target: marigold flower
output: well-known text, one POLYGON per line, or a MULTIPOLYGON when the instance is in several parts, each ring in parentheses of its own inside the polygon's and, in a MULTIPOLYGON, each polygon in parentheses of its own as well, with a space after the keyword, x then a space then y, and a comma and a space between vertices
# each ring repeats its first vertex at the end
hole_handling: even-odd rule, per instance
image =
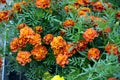
POLYGON ((63 67, 67 64, 69 63, 68 58, 69 57, 65 54, 59 54, 56 58, 56 63, 60 65, 62 67, 63 67))
POLYGON ((22 23, 17 26, 17 27, 19 30, 25 27, 29 27, 26 25, 28 24, 22 23))
POLYGON ((93 10, 101 12, 102 11, 106 9, 104 8, 103 4, 99 1, 93 4, 93 10))
POLYGON ((51 48, 55 49, 59 49, 62 48, 66 45, 66 41, 60 36, 56 36, 58 37, 54 37, 51 43, 50 42, 51 48))
POLYGON ((108 54, 113 53, 115 55, 119 54, 118 48, 117 48, 115 44, 109 44, 105 46, 105 50, 106 50, 108 54))
POLYGON ((2 66, 3 62, 2 61, 2 57, 0 57, 0 69, 2 66))
POLYGON ((6 4, 6 0, 0 0, 0 3, 5 4, 6 4))
POLYGON ((28 39, 33 35, 36 33, 32 30, 32 28, 25 26, 24 28, 20 29, 20 33, 19 38, 23 38, 21 37, 25 38, 29 38, 28 39))
POLYGON ((51 43, 54 37, 52 34, 48 34, 44 36, 43 41, 46 43, 44 44, 48 44, 47 45, 51 43))
POLYGON ((18 41, 19 39, 18 38, 14 38, 10 43, 10 48, 12 52, 17 52, 18 48, 18 41))
POLYGON ((64 77, 59 77, 61 76, 57 75, 55 76, 50 80, 65 80, 64 77))
POLYGON ((85 17, 86 16, 86 12, 81 10, 79 10, 78 13, 79 16, 84 16, 85 17))
POLYGON ((31 56, 30 52, 26 51, 19 51, 17 56, 16 59, 20 65, 21 64, 23 67, 26 63, 30 63, 31 61, 30 56, 31 56))
POLYGON ((67 20, 63 22, 64 29, 65 28, 70 27, 75 25, 75 22, 72 20, 67 20))
POLYGON ((60 54, 64 54, 64 52, 63 48, 59 48, 61 49, 53 49, 55 57, 56 56, 58 56, 60 54))
POLYGON ((93 28, 91 28, 87 29, 83 34, 83 38, 84 37, 86 41, 91 42, 92 42, 94 38, 98 37, 98 35, 97 31, 92 29, 93 28))
POLYGON ((116 15, 115 15, 117 19, 120 19, 120 11, 118 11, 116 15))
POLYGON ((80 40, 77 45, 76 48, 77 51, 84 51, 86 49, 88 42, 84 40, 80 40))
POLYGON ((34 46, 33 50, 31 52, 34 58, 38 61, 39 61, 43 60, 46 56, 48 52, 47 48, 45 46, 39 45, 35 45, 37 46, 34 46))
POLYGON ((26 45, 28 41, 24 38, 18 38, 18 44, 17 44, 19 49, 20 48, 26 47, 24 46, 26 45))
POLYGON ((41 35, 36 33, 37 34, 32 35, 29 39, 29 43, 33 45, 41 44, 41 35))
POLYGON ((37 33, 42 33, 43 31, 42 26, 37 26, 36 25, 35 30, 37 33))
POLYGON ((91 2, 88 0, 77 0, 77 2, 80 6, 81 5, 85 6, 89 4, 91 2))
POLYGON ((1 11, 0 14, 0 22, 4 21, 3 20, 7 21, 12 18, 12 14, 10 10, 5 10, 7 11, 1 11))
POLYGON ((43 9, 51 7, 50 6, 50 4, 51 0, 36 0, 36 7, 39 8, 43 8, 43 9))
POLYGON ((91 60, 92 58, 96 60, 98 60, 100 57, 100 53, 99 49, 95 48, 91 48, 88 52, 88 59, 91 60))
POLYGON ((109 80, 118 80, 116 78, 112 77, 110 78, 107 79, 109 80))

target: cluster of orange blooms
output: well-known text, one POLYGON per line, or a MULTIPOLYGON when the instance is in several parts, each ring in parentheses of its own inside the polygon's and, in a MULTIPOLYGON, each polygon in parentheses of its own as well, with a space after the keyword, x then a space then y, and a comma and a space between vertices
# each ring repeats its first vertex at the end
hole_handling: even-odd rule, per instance
POLYGON ((12 51, 13 52, 17 52, 19 49, 19 52, 16 59, 17 59, 17 60, 21 65, 25 65, 26 63, 32 61, 29 59, 30 55, 33 55, 34 58, 39 61, 43 60, 45 58, 48 51, 47 52, 47 48, 41 45, 41 38, 40 34, 36 33, 31 29, 33 28, 28 27, 25 23, 21 23, 23 24, 18 25, 18 30, 19 28, 20 32, 19 38, 14 38, 10 43, 10 47, 12 51), (30 52, 32 53, 25 51, 21 51, 22 48, 26 47, 26 45, 27 43, 33 45, 34 47, 32 51, 30 52), (25 57, 25 60, 24 57, 25 56, 28 56, 26 57, 25 57), (27 62, 26 59, 26 58, 27 58, 27 62))
POLYGON ((39 8, 43 8, 43 9, 51 7, 50 6, 50 4, 51 0, 36 0, 36 7, 39 8))
POLYGON ((2 63, 2 57, 0 57, 0 69, 2 66, 3 61, 2 63))
POLYGON ((74 54, 75 54, 76 51, 74 49, 70 50, 70 48, 73 46, 71 44, 67 44, 65 40, 60 36, 56 36, 58 37, 54 37, 52 42, 50 44, 52 49, 53 49, 55 57, 56 57, 56 63, 60 65, 62 67, 63 67, 67 64, 69 63, 68 58, 69 57, 70 57, 74 54))

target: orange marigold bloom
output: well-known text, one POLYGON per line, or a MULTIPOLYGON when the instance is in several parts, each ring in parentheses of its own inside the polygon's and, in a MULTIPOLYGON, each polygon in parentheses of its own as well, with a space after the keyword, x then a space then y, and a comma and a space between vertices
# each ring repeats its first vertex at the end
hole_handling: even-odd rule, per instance
POLYGON ((94 38, 98 37, 98 35, 97 31, 92 29, 93 28, 91 28, 87 29, 83 34, 83 38, 84 37, 86 41, 91 42, 92 42, 94 38))
POLYGON ((35 29, 36 32, 41 33, 43 32, 42 26, 36 26, 35 29))
POLYGON ((54 37, 52 34, 48 34, 44 36, 43 41, 46 43, 44 44, 48 44, 47 45, 51 43, 54 37))
POLYGON ((33 45, 41 44, 41 35, 36 33, 36 34, 31 36, 29 40, 29 43, 33 45))
POLYGON ((103 4, 99 1, 93 4, 93 10, 101 12, 102 11, 106 9, 104 8, 103 4))
POLYGON ((10 43, 10 48, 12 52, 17 52, 18 48, 18 41, 19 39, 18 38, 14 38, 10 43))
POLYGON ((115 55, 119 54, 118 48, 117 48, 115 44, 109 44, 105 46, 105 50, 106 50, 108 54, 113 53, 115 55))
POLYGON ((80 40, 77 45, 76 48, 77 51, 84 51, 86 49, 88 42, 84 40, 80 40))
POLYGON ((24 46, 26 45, 28 41, 24 38, 18 38, 18 44, 17 44, 19 49, 20 48, 26 47, 24 46))
POLYGON ((0 3, 5 4, 6 2, 6 0, 0 0, 0 3))
POLYGON ((100 57, 100 53, 99 49, 95 48, 91 48, 88 52, 88 59, 91 60, 92 58, 96 60, 98 60, 100 57))
POLYGON ((0 57, 0 69, 2 66, 3 62, 2 61, 2 57, 0 57))
POLYGON ((58 37, 54 37, 51 43, 50 42, 51 48, 55 49, 59 49, 62 48, 66 45, 66 41, 60 36, 56 36, 58 37))
POLYGON ((64 52, 63 48, 59 48, 61 49, 53 49, 55 57, 56 56, 58 56, 60 54, 64 54, 64 52))
POLYGON ((111 32, 111 28, 110 27, 106 27, 104 30, 104 32, 108 33, 111 32))
POLYGON ((51 0, 36 0, 36 7, 39 8, 43 8, 43 9, 51 7, 50 6, 50 4, 51 0))
POLYGON ((86 12, 81 10, 79 10, 78 13, 79 16, 84 16, 85 17, 86 16, 86 12))
POLYGON ((88 0, 77 0, 76 4, 77 2, 80 6, 81 5, 85 6, 89 4, 91 2, 88 0))
POLYGON ((109 80, 118 80, 116 78, 112 77, 110 78, 107 79, 109 80))
POLYGON ((63 22, 63 24, 64 28, 65 28, 69 27, 74 26, 75 22, 72 20, 67 20, 63 22))
POLYGON ((25 38, 29 38, 28 39, 33 35, 36 33, 32 30, 32 28, 25 26, 24 28, 20 29, 20 33, 19 38, 23 38, 21 37, 25 38))
POLYGON ((31 52, 34 58, 38 61, 39 61, 43 60, 46 56, 48 52, 47 48, 45 46, 39 45, 35 45, 37 46, 34 46, 33 50, 31 52))
POLYGON ((64 54, 59 54, 56 58, 56 63, 58 64, 62 67, 63 67, 67 64, 69 63, 68 58, 68 56, 64 54))
POLYGON ((3 20, 7 21, 12 18, 11 11, 7 10, 5 11, 1 11, 0 14, 0 22, 4 21, 3 20))
POLYGON ((30 52, 26 51, 19 51, 17 56, 16 59, 20 65, 21 64, 23 67, 26 63, 30 63, 31 61, 30 56, 31 56, 30 52))
POLYGON ((119 19, 120 19, 120 11, 118 11, 116 15, 116 18, 119 19))
POLYGON ((17 26, 17 27, 19 30, 25 27, 29 27, 26 25, 28 24, 22 23, 17 26))
POLYGON ((84 7, 80 9, 85 12, 90 12, 91 11, 90 8, 84 7))

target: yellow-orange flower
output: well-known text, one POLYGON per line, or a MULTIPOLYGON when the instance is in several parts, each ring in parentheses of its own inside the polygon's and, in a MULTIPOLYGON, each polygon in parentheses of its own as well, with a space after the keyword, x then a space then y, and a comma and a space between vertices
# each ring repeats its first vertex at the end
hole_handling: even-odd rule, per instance
POLYGON ((7 11, 1 11, 0 14, 0 22, 5 21, 7 21, 12 18, 12 14, 10 10, 5 10, 7 11))
POLYGON ((35 45, 37 46, 34 46, 33 50, 31 52, 34 58, 38 61, 39 61, 43 60, 46 56, 48 52, 47 48, 45 46, 39 45, 35 45))
POLYGON ((19 51, 17 56, 16 59, 20 65, 21 64, 23 67, 26 63, 30 63, 31 61, 30 56, 31 56, 30 52, 26 51, 19 51))
POLYGON ((2 66, 3 62, 2 61, 2 57, 0 57, 0 69, 2 66))
POLYGON ((84 6, 88 5, 90 1, 88 0, 77 0, 76 4, 77 2, 79 5, 83 5, 84 6))
POLYGON ((98 37, 98 35, 97 31, 92 29, 93 28, 91 28, 87 29, 83 34, 83 38, 84 37, 86 41, 91 42, 92 42, 94 38, 98 37))
POLYGON ((10 48, 12 52, 17 52, 18 48, 18 41, 19 39, 18 38, 14 38, 10 43, 10 48))
POLYGON ((105 50, 106 50, 108 54, 113 53, 115 55, 119 54, 120 52, 119 53, 118 49, 115 44, 109 44, 105 46, 105 50))
POLYGON ((45 35, 43 39, 44 43, 48 45, 49 44, 51 43, 54 37, 52 34, 48 34, 46 35, 45 35))
POLYGON ((33 45, 41 44, 41 35, 36 33, 37 34, 32 35, 29 39, 29 43, 33 45))
POLYGON ((0 0, 0 3, 5 4, 6 2, 6 0, 0 0))
POLYGON ((120 11, 118 11, 116 15, 116 18, 119 19, 120 19, 120 11))
POLYGON ((42 33, 43 31, 42 26, 37 26, 36 25, 35 30, 37 33, 42 33))
POLYGON ((100 57, 100 53, 99 49, 95 48, 91 48, 88 52, 88 59, 91 60, 92 58, 96 60, 98 60, 100 57))
POLYGON ((18 45, 17 43, 18 47, 18 48, 22 48, 25 47, 25 46, 27 43, 28 42, 26 38, 18 38, 18 45))
POLYGON ((61 49, 53 49, 55 57, 56 56, 58 56, 60 54, 64 54, 64 52, 63 48, 59 48, 61 49))
POLYGON ((86 49, 88 42, 84 40, 80 40, 77 45, 76 48, 77 51, 84 51, 86 49))
POLYGON ((85 17, 86 16, 86 12, 81 10, 79 10, 78 13, 79 16, 84 16, 85 17))
POLYGON ((65 28, 74 26, 75 22, 72 20, 67 20, 63 22, 64 29, 65 28))
POLYGON ((93 4, 93 10, 101 12, 102 11, 106 9, 104 8, 103 4, 99 1, 93 4))
POLYGON ((43 9, 51 7, 50 6, 50 4, 51 0, 36 0, 36 7, 39 8, 43 8, 43 9))
POLYGON ((116 78, 112 77, 110 78, 106 79, 108 80, 118 80, 116 78))
POLYGON ((25 27, 29 27, 26 25, 28 24, 22 23, 17 26, 17 27, 19 30, 25 27))
POLYGON ((56 36, 58 37, 54 37, 51 43, 50 42, 51 48, 55 49, 59 49, 62 48, 66 45, 66 41, 60 36, 56 36))
POLYGON ((62 67, 63 67, 67 64, 69 63, 68 58, 68 56, 64 54, 59 54, 56 58, 56 63, 58 64, 62 67))
POLYGON ((19 38, 28 38, 28 39, 36 33, 32 30, 32 28, 25 26, 24 28, 20 29, 20 33, 19 38))

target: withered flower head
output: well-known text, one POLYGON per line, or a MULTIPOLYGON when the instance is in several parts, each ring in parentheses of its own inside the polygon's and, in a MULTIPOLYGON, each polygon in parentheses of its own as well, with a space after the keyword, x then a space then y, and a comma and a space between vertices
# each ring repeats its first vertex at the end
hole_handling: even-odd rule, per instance
POLYGON ((2 57, 0 55, 0 69, 2 66, 3 62, 2 61, 2 57))
POLYGON ((5 4, 6 4, 6 0, 0 0, 0 3, 5 4))
POLYGON ((116 15, 115 15, 117 19, 120 19, 120 11, 118 11, 116 15))
POLYGON ((37 33, 42 33, 43 31, 42 26, 37 26, 36 25, 35 30, 37 33))

